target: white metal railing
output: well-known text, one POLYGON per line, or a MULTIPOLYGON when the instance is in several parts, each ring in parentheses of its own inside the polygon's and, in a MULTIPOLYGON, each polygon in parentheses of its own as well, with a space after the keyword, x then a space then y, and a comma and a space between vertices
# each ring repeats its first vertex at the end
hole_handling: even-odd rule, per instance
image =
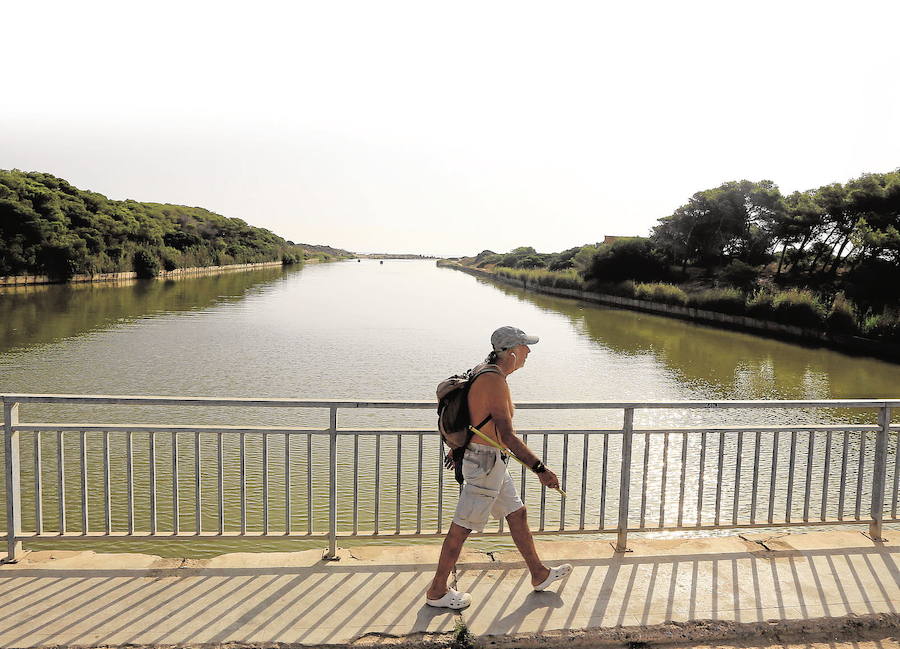
MULTIPOLYGON (((8 560, 16 561, 25 540, 50 540, 179 538, 230 539, 241 537, 324 538, 331 558, 341 537, 424 538, 444 535, 455 484, 440 468, 443 452, 434 428, 338 427, 338 411, 433 409, 433 402, 307 400, 4 394, 4 454, 8 560), (24 423, 19 418, 20 405, 41 404, 317 409, 328 414, 328 426, 310 427, 24 423), (57 503, 53 514, 43 508, 54 496, 57 503), (326 482, 313 476, 327 466, 326 482), (72 461, 78 465, 77 483, 73 484, 72 461)), ((511 466, 536 534, 616 534, 616 550, 625 551, 628 532, 735 529, 868 523, 870 537, 880 540, 884 521, 898 521, 899 426, 891 425, 891 413, 900 399, 863 400, 520 403, 517 409, 621 411, 621 428, 519 428, 519 433, 558 473, 568 496, 564 501, 538 487, 518 466, 511 466), (878 412, 877 424, 772 425, 634 428, 635 411, 757 409, 787 412, 828 408, 878 412)), ((505 534, 502 520, 486 535, 505 534)))

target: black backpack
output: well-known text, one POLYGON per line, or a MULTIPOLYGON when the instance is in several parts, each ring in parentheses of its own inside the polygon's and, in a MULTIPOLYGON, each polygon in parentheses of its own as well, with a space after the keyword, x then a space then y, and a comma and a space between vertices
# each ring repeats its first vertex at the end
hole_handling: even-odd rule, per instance
MULTIPOLYGON (((463 373, 449 377, 439 384, 436 391, 438 402, 438 428, 443 441, 450 450, 444 465, 455 470, 455 479, 460 485, 463 481, 462 468, 462 459, 473 435, 469 428, 471 422, 468 404, 468 393, 476 378, 485 373, 502 373, 497 365, 484 363, 463 373)), ((492 415, 489 415, 475 427, 479 429, 490 421, 492 415)))

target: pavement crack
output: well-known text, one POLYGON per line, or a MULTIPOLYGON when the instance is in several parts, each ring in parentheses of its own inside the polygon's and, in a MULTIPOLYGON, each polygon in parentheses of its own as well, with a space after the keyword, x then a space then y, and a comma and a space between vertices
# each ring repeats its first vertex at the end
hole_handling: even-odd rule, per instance
POLYGON ((778 548, 769 547, 768 543, 789 535, 786 533, 781 534, 777 534, 761 539, 756 539, 748 538, 744 535, 738 535, 742 540, 759 545, 768 552, 774 552, 778 551, 778 548))

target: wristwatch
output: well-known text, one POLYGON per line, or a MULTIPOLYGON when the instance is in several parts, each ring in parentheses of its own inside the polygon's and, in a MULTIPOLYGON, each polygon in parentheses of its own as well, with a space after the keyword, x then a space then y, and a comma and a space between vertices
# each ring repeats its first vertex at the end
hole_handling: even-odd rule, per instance
POLYGON ((541 460, 537 460, 535 464, 531 468, 534 473, 539 474, 547 471, 547 467, 546 467, 541 460))

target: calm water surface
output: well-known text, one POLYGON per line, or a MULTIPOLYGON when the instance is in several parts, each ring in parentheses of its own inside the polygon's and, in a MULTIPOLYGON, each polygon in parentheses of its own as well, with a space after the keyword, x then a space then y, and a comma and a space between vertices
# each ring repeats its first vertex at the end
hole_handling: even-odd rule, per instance
MULTIPOLYGON (((517 401, 618 401, 711 399, 813 399, 900 396, 900 365, 652 316, 526 293, 421 261, 362 261, 270 269, 169 282, 153 281, 119 285, 52 286, 2 291, 0 300, 0 392, 326 398, 358 400, 430 400, 438 380, 478 363, 489 350, 488 337, 495 327, 509 323, 541 336, 524 369, 509 377, 517 401)), ((38 406, 22 406, 21 421, 251 425, 326 426, 328 414, 320 411, 38 406)), ((875 422, 871 413, 824 411, 647 412, 637 412, 636 425, 823 423, 830 421, 875 422)), ((238 542, 183 541, 91 542, 93 548, 200 556, 238 549, 287 549, 322 546, 322 542, 264 539, 238 542)), ((314 438, 312 458, 307 458, 305 437, 292 450, 296 479, 292 526, 301 530, 324 521, 327 484, 314 480, 312 504, 307 502, 306 463, 322 472, 326 450, 314 438)), ((384 528, 393 529, 397 508, 394 482, 378 484, 365 474, 358 484, 360 529, 371 529, 376 492, 384 528)), ((621 413, 519 411, 519 426, 621 426, 621 413)), ((432 411, 340 412, 340 426, 434 426, 432 411)), ((58 529, 56 436, 42 437, 45 528, 58 529)), ((77 434, 66 440, 68 529, 80 530, 79 452, 77 434)), ((156 452, 160 484, 160 521, 171 520, 171 438, 160 435, 156 452)), ((25 529, 34 527, 33 478, 33 437, 22 435, 25 529)), ((382 470, 389 476, 399 455, 406 459, 414 481, 415 444, 387 439, 382 444, 382 470)), ((102 481, 97 472, 89 479, 91 528, 102 529, 102 481)), ((248 438, 248 489, 257 494, 261 466, 261 443, 248 438)), ((149 461, 146 435, 134 434, 136 482, 145 479, 149 461)), ((425 442, 427 483, 436 482, 437 445, 430 439, 425 442)), ((235 522, 240 487, 231 478, 226 484, 226 512, 235 522)), ((124 475, 124 439, 110 440, 114 475, 124 475)), ((120 524, 125 514, 124 486, 114 479, 113 516, 120 524)), ((415 493, 410 501, 401 497, 400 520, 405 528, 415 524, 415 493)), ((270 478, 272 503, 284 497, 284 478, 274 471, 270 478)), ((134 502, 138 525, 145 527, 149 516, 144 492, 134 502)), ((258 498, 250 497, 248 519, 252 530, 262 520, 258 498)), ((341 498, 353 499, 352 476, 341 466, 341 498)), ((436 492, 425 496, 425 522, 434 528, 436 492)), ((452 480, 445 480, 444 526, 454 503, 452 480)), ((193 494, 192 461, 184 461, 183 494, 193 494)), ((191 529, 194 517, 190 501, 182 505, 182 528, 191 529)), ((374 458, 374 440, 361 439, 362 463, 374 458)), ((90 463, 99 463, 99 439, 89 438, 90 463)), ((204 506, 204 528, 215 529, 215 511, 204 506)), ((215 439, 202 440, 205 458, 215 457, 215 439)), ((283 439, 272 440, 271 456, 283 458, 283 439)), ((179 454, 192 452, 193 436, 179 441, 179 454)), ((646 450, 655 467, 664 450, 652 446, 646 450)), ((729 467, 734 465, 733 442, 726 441, 729 467)), ((271 525, 284 527, 284 512, 273 505, 280 518, 271 525)), ((225 451, 235 451, 236 440, 228 439, 225 451)), ((506 539, 479 542, 502 547, 506 539)), ((606 482, 618 484, 612 472, 606 482)))

